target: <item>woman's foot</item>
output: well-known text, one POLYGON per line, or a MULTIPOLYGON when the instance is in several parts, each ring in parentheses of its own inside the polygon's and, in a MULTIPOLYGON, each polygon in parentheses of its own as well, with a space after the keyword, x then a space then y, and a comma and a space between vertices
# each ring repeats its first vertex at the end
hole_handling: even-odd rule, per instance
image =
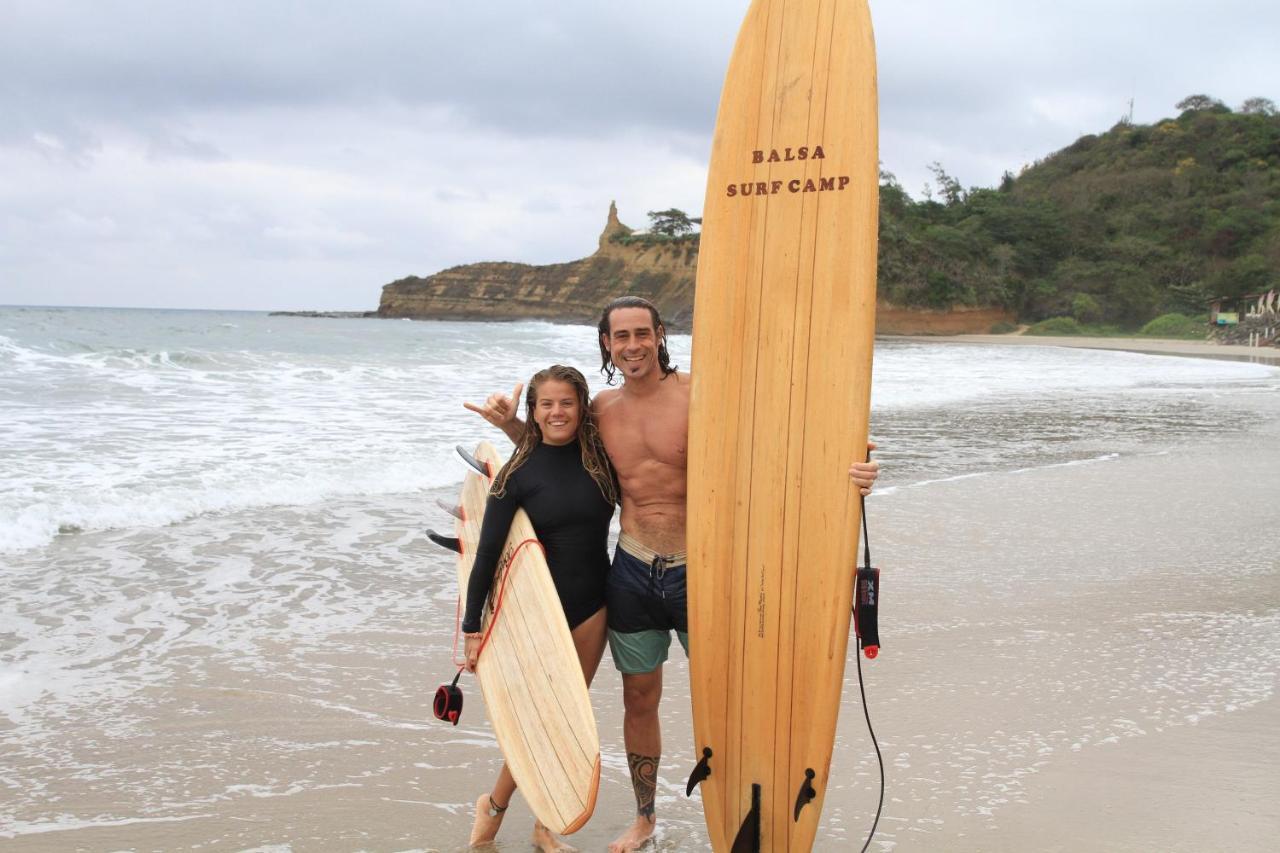
POLYGON ((492 799, 491 795, 486 793, 480 796, 476 802, 475 817, 469 843, 472 847, 493 842, 499 830, 506 810, 506 806, 499 806, 492 799))
POLYGON ((532 839, 532 843, 539 853, 575 853, 577 849, 566 844, 552 833, 549 829, 539 822, 535 821, 532 839))

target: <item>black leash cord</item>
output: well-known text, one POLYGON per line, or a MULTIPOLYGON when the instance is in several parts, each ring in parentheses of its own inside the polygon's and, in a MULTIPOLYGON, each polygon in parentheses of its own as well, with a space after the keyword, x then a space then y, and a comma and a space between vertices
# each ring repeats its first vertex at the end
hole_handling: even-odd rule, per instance
MULTIPOLYGON (((885 791, 885 770, 882 756, 869 714, 866 697, 861 666, 861 648, 855 650, 855 657, 857 664, 858 680, 863 709, 868 729, 876 754, 879 767, 880 781, 879 801, 871 830, 861 852, 866 853, 877 829, 883 806, 885 791)), ((865 497, 860 495, 861 502, 864 549, 864 566, 869 569, 871 563, 865 501, 865 497)), ((868 461, 871 456, 868 451, 868 461)))

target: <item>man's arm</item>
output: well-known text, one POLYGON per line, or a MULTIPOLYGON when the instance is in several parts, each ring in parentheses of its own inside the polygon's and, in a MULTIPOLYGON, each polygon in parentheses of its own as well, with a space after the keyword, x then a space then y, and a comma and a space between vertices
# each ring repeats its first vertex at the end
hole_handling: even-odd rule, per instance
POLYGON ((518 442, 525 426, 524 422, 516 416, 523 383, 517 383, 510 397, 497 393, 491 394, 483 405, 477 405, 464 401, 464 408, 479 414, 492 425, 501 429, 513 443, 518 442))

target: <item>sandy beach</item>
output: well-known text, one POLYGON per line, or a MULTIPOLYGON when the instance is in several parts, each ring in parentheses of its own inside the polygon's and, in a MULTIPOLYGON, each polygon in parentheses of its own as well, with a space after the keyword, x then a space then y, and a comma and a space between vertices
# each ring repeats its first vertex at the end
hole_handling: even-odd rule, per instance
MULTIPOLYGON (((1272 411, 1263 442, 1214 447, 1215 458, 1250 458, 1248 478, 1206 462, 1206 449, 911 486, 877 496, 869 509, 875 556, 883 569, 882 656, 864 666, 869 704, 887 766, 887 802, 873 849, 907 851, 1270 850, 1280 826, 1280 702, 1274 693, 1280 665, 1280 580, 1272 532, 1278 519, 1274 485, 1280 475, 1280 421, 1272 411)), ((117 755, 111 732, 74 732, 82 760, 150 766, 159 782, 192 742, 226 739, 227 753, 208 781, 242 778, 256 795, 210 799, 181 817, 27 835, 5 842, 5 849, 34 851, 218 849, 462 851, 469 823, 468 806, 498 768, 499 756, 473 685, 463 725, 450 731, 422 714, 441 669, 414 650, 422 640, 407 631, 350 638, 357 646, 392 649, 399 681, 420 687, 387 703, 359 690, 322 697, 233 668, 209 670, 203 685, 158 693, 152 720, 120 721, 151 732, 117 755), (264 785, 256 750, 279 739, 312 744, 309 761, 323 763, 328 783, 299 789, 288 782, 307 768, 275 763, 264 785)), ((869 827, 877 798, 876 772, 850 664, 833 770, 837 785, 828 793, 820 851, 856 850, 869 827)), ((659 808, 665 822, 656 851, 706 850, 699 807, 681 791, 691 749, 687 666, 678 652, 669 667, 663 718, 666 749, 659 808)), ((606 755, 597 815, 573 840, 582 850, 601 850, 624 826, 632 809, 622 750, 619 679, 607 664, 592 691, 606 755)), ((122 789, 106 800, 87 799, 73 776, 46 776, 48 792, 88 813, 125 808, 133 793, 122 789)), ((386 532, 368 546, 388 558, 416 511, 406 505, 377 519, 386 532)), ((523 850, 531 817, 517 799, 496 849, 523 850)), ((355 673, 375 665, 364 655, 334 652, 326 663, 355 673)), ((200 799, 189 789, 172 800, 200 799)))
MULTIPOLYGON (((1259 363, 1280 364, 1280 348, 1217 344, 1210 342, 1131 337, 1119 338, 1076 336, 1046 336, 1007 334, 1003 335, 968 335, 913 337, 909 339, 943 343, 957 343, 1026 346, 1051 346, 1124 351, 1149 354, 1235 360, 1259 363)), ((903 336, 881 336, 889 339, 903 336)))
MULTIPOLYGON (((879 670, 897 693, 880 729, 889 755, 901 748, 902 763, 890 784, 900 802, 896 838, 905 850, 1267 850, 1280 827, 1280 779, 1272 770, 1280 756, 1280 705, 1274 694, 1280 648, 1273 636, 1280 602, 1277 557, 1266 536, 1213 533, 1273 527, 1280 518, 1274 499, 1280 454, 1254 444, 1213 449, 1249 456, 1250 478, 1207 464, 1203 449, 1032 472, 979 485, 939 484, 883 497, 873 513, 920 520, 920 529, 884 547, 903 567, 902 622, 947 613, 921 635, 910 631, 902 649, 879 670), (941 751, 948 757, 918 766, 917 760, 941 751), (936 829, 920 823, 925 815, 939 819, 936 829)), ((885 609, 894 594, 886 580, 885 609)))
MULTIPOLYGON (((1267 851, 1280 833, 1280 566, 1274 532, 1280 519, 1280 384, 1264 379, 1222 394, 1157 389, 1153 402, 1122 410, 1123 393, 1090 401, 1083 442, 1067 461, 919 477, 895 484, 892 472, 868 505, 873 554, 882 571, 881 656, 863 665, 868 703, 887 769, 886 803, 872 851, 1267 851), (1123 448, 1087 438, 1110 417, 1128 419, 1123 448), (1189 428, 1144 437, 1183 408, 1189 428)), ((464 851, 474 798, 489 785, 502 760, 475 683, 467 678, 465 718, 456 729, 430 718, 430 696, 449 672, 454 610, 451 557, 423 539, 435 499, 452 497, 451 485, 411 494, 331 499, 306 505, 206 513, 152 531, 92 531, 55 538, 14 582, 29 600, 55 602, 68 585, 85 585, 65 606, 67 626, 86 637, 120 635, 118 652, 61 658, 48 670, 50 697, 0 721, 0 733, 19 747, 0 757, 0 849, 20 851, 464 851), (128 593, 112 615, 97 615, 116 587, 128 593)), ((817 852, 859 850, 875 812, 878 776, 851 658, 817 852)), ((708 850, 699 802, 682 791, 693 757, 687 662, 677 646, 667 667, 656 852, 708 850)), ((620 678, 606 660, 592 689, 605 767, 595 817, 569 841, 584 851, 602 851, 635 814, 623 747, 620 678)), ((896 443, 940 435, 969 454, 982 439, 962 416, 964 407, 941 407, 937 418, 898 413, 896 443)), ((526 851, 531 816, 517 796, 494 850, 526 851)), ((51 604, 23 623, 30 632, 65 617, 51 604)), ((1045 430, 1045 422, 1016 420, 1007 429, 1045 430)), ((1046 457, 1059 438, 1033 444, 1046 457)))

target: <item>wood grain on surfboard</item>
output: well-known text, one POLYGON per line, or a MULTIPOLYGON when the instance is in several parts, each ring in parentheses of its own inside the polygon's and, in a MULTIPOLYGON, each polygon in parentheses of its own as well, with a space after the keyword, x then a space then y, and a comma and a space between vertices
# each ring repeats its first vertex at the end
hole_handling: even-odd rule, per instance
POLYGON ((806 851, 812 848, 827 787, 848 642, 860 502, 846 471, 865 452, 874 329, 878 186, 875 59, 870 17, 865 0, 755 0, 749 8, 726 75, 711 156, 695 296, 689 463, 689 597, 696 756, 711 748, 711 774, 700 786, 713 849, 727 852, 752 806, 752 785, 760 785, 762 851, 806 851), (816 796, 793 817, 808 769, 816 796))
MULTIPOLYGON (((483 629, 490 632, 476 667, 488 714, 504 756, 521 794, 536 817, 556 834, 571 834, 584 825, 593 811, 598 790, 600 766, 598 733, 586 686, 572 637, 534 530, 524 510, 516 513, 494 578, 493 593, 483 615, 483 629), (503 597, 495 622, 494 607, 499 589, 503 597)), ((455 525, 462 551, 457 564, 460 588, 465 598, 491 480, 503 463, 492 445, 482 441, 473 456, 488 468, 488 477, 469 470, 464 481, 460 503, 462 517, 455 525)))

